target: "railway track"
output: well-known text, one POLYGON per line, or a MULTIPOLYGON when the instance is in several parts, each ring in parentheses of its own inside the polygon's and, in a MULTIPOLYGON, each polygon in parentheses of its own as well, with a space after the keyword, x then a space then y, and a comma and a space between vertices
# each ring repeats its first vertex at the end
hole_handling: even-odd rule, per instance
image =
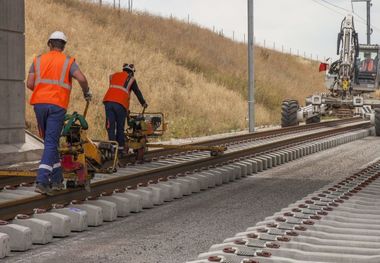
MULTIPOLYGON (((299 133, 311 132, 316 130, 333 128, 338 125, 342 125, 360 121, 362 118, 351 118, 347 119, 342 119, 331 121, 322 122, 314 124, 304 125, 294 127, 290 127, 265 131, 257 132, 250 134, 245 134, 236 136, 232 136, 209 140, 205 140, 200 142, 190 143, 189 145, 195 146, 199 145, 204 146, 219 146, 223 145, 229 147, 233 147, 251 142, 270 139, 283 136, 292 135, 299 133)), ((190 151, 187 152, 181 149, 156 149, 148 152, 146 155, 146 159, 155 161, 158 159, 167 158, 171 158, 175 155, 191 155, 195 153, 190 151)), ((0 177, 0 189, 1 189, 7 186, 17 186, 23 183, 33 183, 35 178, 29 177, 19 177, 9 176, 9 177, 0 177)), ((43 143, 42 139, 27 130, 28 135, 43 143)), ((34 167, 29 165, 28 169, 32 168, 37 169, 37 163, 34 167)))
POLYGON ((224 243, 212 245, 208 252, 200 254, 198 260, 187 262, 192 263, 226 262, 233 263, 269 263, 330 262, 341 263, 339 262, 371 263, 380 262, 380 245, 379 241, 380 231, 380 211, 378 203, 380 196, 380 161, 378 160, 364 169, 344 179, 328 185, 283 209, 277 213, 252 227, 247 228, 244 232, 238 233, 233 237, 225 239, 224 243))
MULTIPOLYGON (((33 186, 26 184, 16 187, 6 187, 0 193, 0 219, 4 220, 0 229, 0 233, 7 233, 12 250, 27 250, 34 242, 46 243, 54 236, 67 236, 71 230, 81 231, 87 228, 87 225, 96 226, 105 221, 113 221, 118 216, 125 216, 132 212, 138 212, 145 208, 149 208, 180 197, 212 187, 264 170, 318 151, 332 147, 355 139, 362 138, 368 135, 369 122, 356 120, 342 123, 335 127, 330 127, 331 123, 322 125, 318 130, 313 127, 298 130, 295 134, 286 132, 276 136, 267 135, 260 140, 256 139, 243 139, 244 143, 233 143, 224 155, 216 157, 210 157, 205 153, 199 152, 183 155, 172 153, 171 159, 168 155, 153 162, 140 165, 128 166, 111 175, 97 175, 91 185, 92 189, 91 193, 78 189, 62 191, 53 196, 49 197, 33 193, 33 186), (32 220, 40 219, 50 222, 52 230, 48 230, 32 220), (32 233, 37 236, 36 229, 44 229, 44 241, 34 240, 42 237, 32 237, 32 233), (25 227, 24 232, 16 229, 21 223, 25 227), (28 216, 19 216, 24 213, 28 216), (15 244, 22 241, 24 244, 15 244), (26 228, 31 229, 28 233, 26 228)), ((5 248, 5 256, 9 251, 5 248)))

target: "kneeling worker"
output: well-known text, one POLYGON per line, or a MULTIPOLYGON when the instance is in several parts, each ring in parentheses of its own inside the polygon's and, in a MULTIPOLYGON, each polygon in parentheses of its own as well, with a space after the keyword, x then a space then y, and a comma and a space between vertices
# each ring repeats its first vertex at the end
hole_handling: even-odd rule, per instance
POLYGON ((123 72, 117 72, 111 75, 110 78, 109 88, 103 100, 105 106, 106 118, 106 127, 109 140, 118 142, 119 146, 119 157, 123 157, 124 153, 125 141, 124 133, 125 127, 125 121, 129 112, 130 98, 131 90, 136 95, 141 105, 145 108, 148 106, 140 90, 134 77, 135 68, 133 64, 123 64, 123 72))
POLYGON ((80 70, 74 59, 62 53, 67 42, 67 38, 63 32, 56 31, 52 33, 47 43, 50 49, 48 53, 38 56, 34 59, 27 78, 27 88, 33 91, 29 104, 33 105, 37 120, 40 137, 44 139, 44 149, 36 180, 36 187, 35 191, 44 194, 48 194, 53 190, 59 190, 63 188, 63 176, 58 149, 59 145, 59 141, 70 96, 72 85, 72 78, 76 79, 79 83, 81 87, 86 101, 90 101, 92 96, 86 78, 80 70))

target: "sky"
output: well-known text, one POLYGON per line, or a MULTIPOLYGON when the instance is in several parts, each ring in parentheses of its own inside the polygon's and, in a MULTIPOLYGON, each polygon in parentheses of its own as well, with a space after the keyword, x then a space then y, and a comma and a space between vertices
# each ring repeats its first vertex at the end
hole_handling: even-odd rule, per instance
MULTIPOLYGON (((275 44, 276 49, 296 53, 310 57, 323 59, 329 57, 335 57, 336 51, 336 41, 342 18, 354 8, 356 29, 359 34, 360 43, 366 43, 366 2, 350 4, 352 0, 254 0, 254 19, 255 39, 258 44, 263 45, 273 48, 275 44)), ((224 36, 236 39, 242 41, 247 31, 247 0, 133 0, 133 8, 140 11, 144 11, 166 17, 172 16, 187 21, 189 16, 191 22, 219 31, 223 30, 224 36)), ((371 11, 371 22, 373 26, 372 43, 380 43, 380 0, 372 0, 373 5, 371 11)), ((127 6, 129 0, 121 0, 122 5, 127 6)), ((110 2, 114 0, 104 0, 110 2)))

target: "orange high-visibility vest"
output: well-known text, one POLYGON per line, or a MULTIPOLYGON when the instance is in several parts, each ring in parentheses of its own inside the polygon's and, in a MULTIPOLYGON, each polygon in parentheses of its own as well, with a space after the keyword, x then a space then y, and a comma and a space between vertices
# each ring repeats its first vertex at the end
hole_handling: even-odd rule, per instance
POLYGON ((43 104, 43 103, 56 105, 65 109, 67 109, 69 102, 72 85, 72 81, 70 77, 70 69, 75 59, 65 55, 63 53, 56 51, 51 51, 47 53, 37 57, 34 60, 35 78, 34 89, 30 100, 30 104, 43 104))
POLYGON ((367 62, 367 70, 368 72, 372 72, 374 69, 374 62, 375 61, 371 60, 367 62))
POLYGON ((124 106, 127 111, 129 109, 130 97, 131 88, 134 81, 134 78, 127 73, 128 72, 122 71, 124 72, 118 72, 111 75, 110 83, 109 88, 107 92, 104 97, 103 102, 115 102, 120 104, 124 106))

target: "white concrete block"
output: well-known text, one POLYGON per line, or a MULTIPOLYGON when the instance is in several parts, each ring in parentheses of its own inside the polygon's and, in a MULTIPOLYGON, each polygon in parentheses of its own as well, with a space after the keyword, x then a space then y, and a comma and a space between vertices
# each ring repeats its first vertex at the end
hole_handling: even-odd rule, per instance
POLYGON ((89 204, 79 203, 81 204, 71 204, 66 208, 73 208, 83 210, 87 212, 87 220, 88 226, 90 226, 94 227, 99 226, 103 224, 103 214, 102 209, 101 207, 89 204))
POLYGON ((201 173, 203 174, 210 175, 214 177, 215 181, 215 186, 218 186, 223 184, 223 176, 221 172, 216 170, 217 169, 211 169, 209 170, 208 170, 204 172, 201 173))
POLYGON ((135 193, 133 193, 129 190, 125 190, 127 191, 115 192, 114 191, 114 195, 123 197, 128 199, 130 204, 130 211, 136 213, 141 212, 143 208, 143 201, 141 196, 135 193))
POLYGON ((99 197, 99 200, 103 200, 111 202, 116 204, 117 214, 118 217, 125 217, 129 215, 130 215, 130 204, 128 199, 127 198, 115 195, 110 195, 112 196, 103 196, 99 197))
POLYGON ((179 183, 181 183, 183 192, 182 192, 184 196, 186 196, 191 195, 193 188, 192 190, 193 186, 192 188, 192 182, 190 180, 186 179, 183 178, 185 177, 179 177, 175 179, 171 179, 174 180, 179 183))
POLYGON ((215 168, 215 170, 221 172, 222 176, 222 182, 224 183, 228 183, 230 180, 231 174, 233 173, 230 169, 226 169, 224 165, 223 167, 219 167, 215 168))
POLYGON ((139 195, 142 199, 142 206, 145 210, 146 209, 154 207, 153 199, 153 195, 152 191, 142 188, 138 188, 136 189, 128 189, 128 191, 134 194, 135 194, 139 195))
POLYGON ((207 170, 208 171, 200 171, 202 172, 195 174, 198 176, 202 178, 206 179, 207 184, 207 188, 214 188, 216 185, 217 176, 213 173, 207 170))
POLYGON ((252 174, 253 172, 253 164, 250 162, 246 160, 242 160, 244 161, 240 161, 239 164, 245 165, 247 174, 245 175, 247 176, 252 174))
POLYGON ((46 244, 52 241, 53 238, 52 225, 49 221, 47 221, 35 218, 27 218, 23 219, 19 218, 17 218, 12 221, 12 224, 15 224, 30 228, 32 232, 32 242, 35 244, 46 244))
POLYGON ((42 220, 49 221, 52 225, 52 232, 54 237, 65 237, 69 235, 71 231, 71 226, 70 217, 69 217, 65 215, 53 212, 48 212, 44 213, 39 213, 33 214, 33 218, 41 219, 42 220))
POLYGON ((171 192, 173 199, 177 199, 182 198, 183 194, 182 193, 182 185, 178 182, 174 182, 176 181, 170 179, 166 181, 161 181, 160 184, 165 185, 171 188, 171 192))
POLYGON ((62 208, 57 208, 50 210, 53 212, 59 213, 68 216, 70 219, 71 231, 76 232, 81 232, 87 230, 88 226, 88 215, 87 211, 80 209, 72 207, 66 207, 62 208))
POLYGON ((241 179, 242 177, 246 177, 247 173, 247 169, 246 166, 240 164, 240 165, 237 163, 232 163, 234 164, 230 164, 229 167, 232 167, 234 170, 235 179, 241 179))
POLYGON ((4 233, 0 233, 0 258, 3 258, 10 255, 10 250, 11 252, 10 245, 10 238, 8 234, 4 233))
POLYGON ((208 180, 207 176, 199 174, 200 173, 193 173, 195 174, 191 174, 186 177, 189 177, 194 178, 198 180, 199 182, 200 190, 204 190, 208 189, 209 182, 209 178, 208 180))
POLYGON ((189 174, 184 177, 180 177, 180 178, 184 178, 185 180, 189 180, 191 184, 191 191, 192 193, 196 193, 201 191, 201 180, 199 178, 193 177, 192 178, 192 174, 189 174))
POLYGON ((86 204, 90 204, 102 208, 103 217, 103 221, 109 221, 107 222, 115 221, 117 217, 117 211, 116 204, 112 202, 109 201, 96 199, 97 200, 87 200, 82 203, 86 204))
POLYGON ((176 195, 175 191, 177 191, 174 189, 176 186, 169 184, 162 183, 161 181, 157 183, 154 185, 162 189, 163 189, 163 193, 165 193, 164 197, 164 201, 166 202, 170 202, 173 201, 176 195))
POLYGON ((28 227, 23 226, 14 224, 9 224, 5 225, 0 225, 0 233, 4 233, 8 235, 10 239, 10 243, 9 243, 11 251, 24 251, 29 250, 32 246, 32 230, 28 227))

